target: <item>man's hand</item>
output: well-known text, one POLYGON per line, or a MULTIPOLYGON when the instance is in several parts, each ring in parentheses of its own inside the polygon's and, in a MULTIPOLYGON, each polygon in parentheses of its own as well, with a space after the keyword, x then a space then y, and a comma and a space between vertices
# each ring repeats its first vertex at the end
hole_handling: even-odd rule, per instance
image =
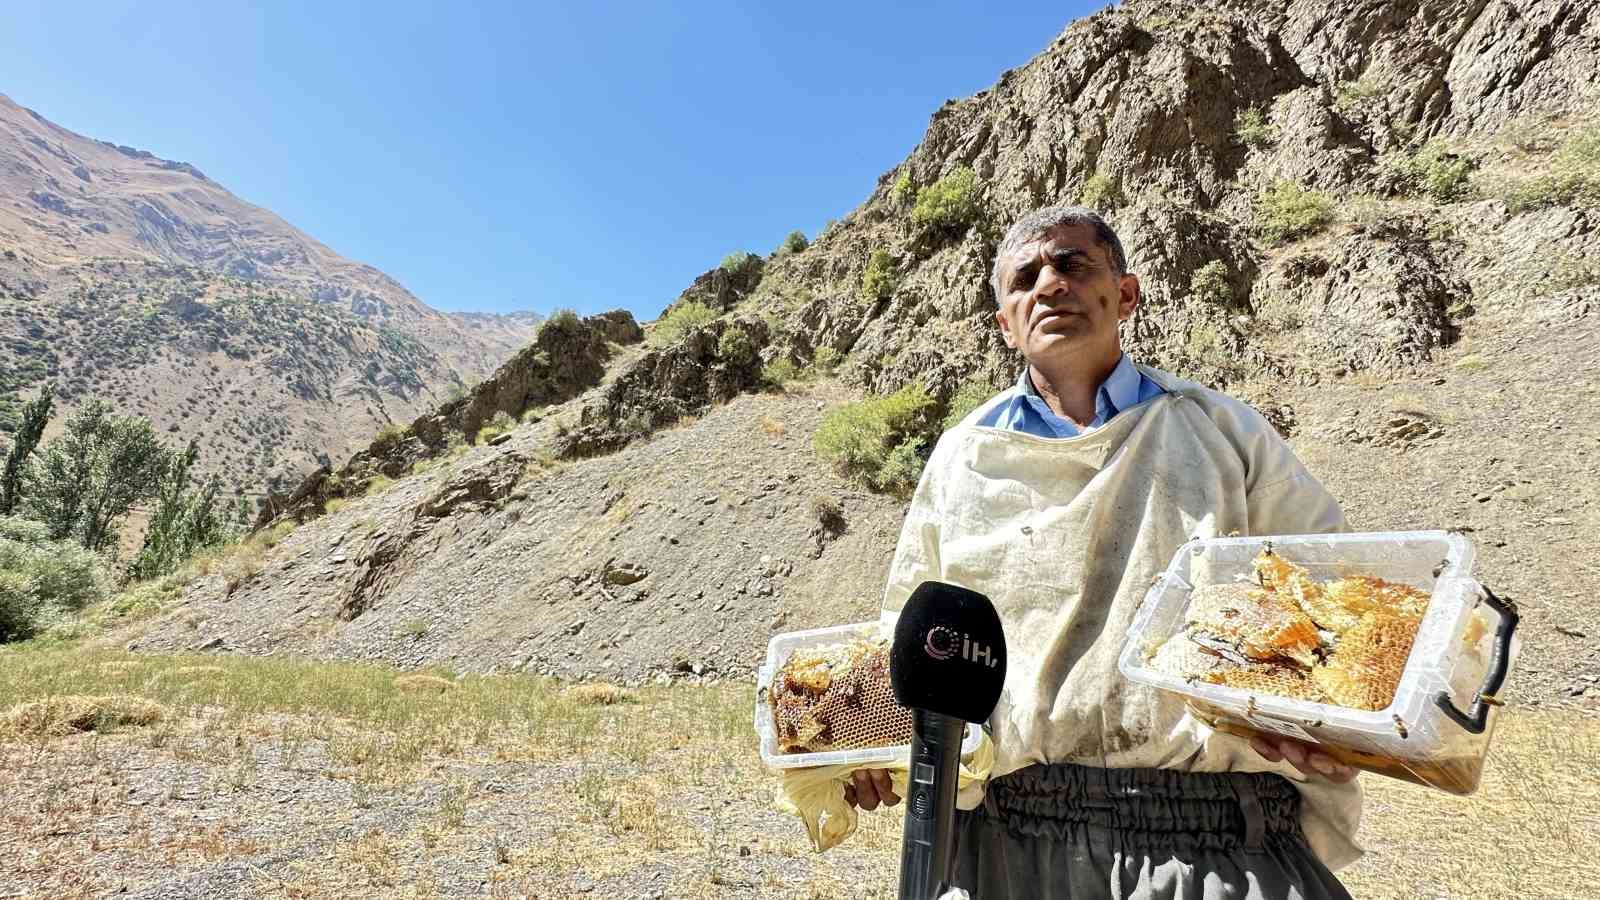
POLYGON ((846 784, 845 799, 852 805, 868 811, 874 810, 881 804, 885 806, 895 806, 902 799, 893 792, 889 771, 880 769, 871 770, 858 770, 852 773, 851 780, 846 784))
POLYGON ((1313 778, 1320 777, 1336 783, 1347 783, 1356 776, 1357 770, 1323 753, 1315 751, 1313 745, 1283 737, 1268 737, 1257 735, 1250 739, 1251 748, 1268 761, 1276 763, 1286 760, 1303 774, 1313 778))

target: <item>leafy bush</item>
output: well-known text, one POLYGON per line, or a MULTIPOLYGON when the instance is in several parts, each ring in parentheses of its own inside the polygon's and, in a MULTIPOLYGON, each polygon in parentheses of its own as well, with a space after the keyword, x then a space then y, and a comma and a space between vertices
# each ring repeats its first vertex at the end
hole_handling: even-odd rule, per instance
POLYGON ((1386 87, 1377 80, 1364 77, 1340 84, 1335 88, 1334 105, 1335 109, 1346 116, 1354 115, 1382 97, 1386 92, 1386 87))
POLYGON ((799 369, 787 356, 778 358, 764 366, 762 372, 762 379, 764 383, 776 387, 780 387, 796 379, 799 375, 799 369))
POLYGON ((986 383, 978 381, 969 381, 962 384, 950 400, 948 410, 942 424, 944 431, 956 426, 972 412, 994 395, 992 388, 986 383))
POLYGON ((893 292, 897 281, 894 269, 894 261, 887 251, 879 249, 872 252, 862 275, 861 296, 866 302, 875 303, 888 298, 893 292))
POLYGON ((553 312, 550 317, 541 324, 541 329, 547 327, 562 330, 568 330, 580 324, 580 318, 575 311, 569 308, 561 308, 553 312))
POLYGON ((1408 195, 1425 195, 1440 203, 1456 201, 1470 197, 1469 176, 1474 166, 1470 159, 1450 152, 1442 142, 1431 141, 1416 153, 1386 160, 1386 167, 1394 174, 1401 192, 1408 195))
POLYGON ((911 201, 915 193, 909 169, 902 169, 893 186, 890 193, 891 199, 896 203, 902 205, 911 201))
POLYGON ((1236 136, 1245 146, 1255 149, 1264 149, 1273 145, 1277 139, 1277 128, 1269 123, 1261 109, 1253 106, 1240 111, 1236 117, 1236 136))
POLYGON ((816 432, 814 441, 817 451, 847 474, 859 478, 875 490, 901 494, 914 486, 921 467, 920 451, 925 441, 921 434, 926 414, 934 402, 920 385, 912 384, 892 394, 843 405, 829 412, 816 432))
POLYGON ((77 611, 108 596, 111 588, 111 579, 100 556, 69 540, 51 540, 49 526, 17 517, 0 517, 0 641, 25 639, 38 633, 62 614, 77 611))
POLYGON ((405 427, 398 424, 390 424, 380 429, 373 439, 370 450, 373 454, 380 457, 387 456, 395 450, 405 438, 405 427))
POLYGON ((1191 277, 1190 293, 1193 298, 1208 305, 1225 306, 1232 304, 1234 298, 1232 289, 1228 281, 1226 264, 1219 260, 1213 260, 1196 270, 1191 277))
POLYGON ((1600 125, 1592 125, 1569 136, 1556 151, 1548 167, 1548 174, 1503 186, 1498 191, 1510 212, 1516 213, 1558 205, 1600 207, 1600 125))
POLYGON ((1333 203, 1331 196, 1322 191, 1307 189, 1294 182, 1280 181, 1262 193, 1257 202, 1257 214, 1258 226, 1264 239, 1275 245, 1312 235, 1322 230, 1332 221, 1333 203))
POLYGON ((741 250, 730 253, 724 257, 720 264, 720 268, 725 272, 731 275, 738 275, 752 267, 760 264, 760 258, 748 251, 741 250))
POLYGON ((803 231, 795 230, 788 234, 780 245, 777 252, 781 254, 790 254, 802 252, 809 246, 809 241, 803 231))
POLYGON ((743 328, 727 327, 719 338, 717 352, 719 360, 731 366, 741 368, 750 364, 757 357, 757 350, 748 333, 743 328))
POLYGON ((1121 204, 1123 199, 1115 183, 1106 175, 1097 173, 1086 181, 1080 197, 1080 204, 1098 211, 1111 210, 1121 204))
POLYGON ((811 362, 811 369, 818 374, 829 375, 834 373, 843 360, 843 355, 831 346, 824 346, 816 349, 811 362))
POLYGON ((919 189, 911 215, 913 223, 922 226, 953 230, 964 228, 975 218, 978 209, 976 176, 971 168, 960 167, 932 184, 919 189))
POLYGON ((696 301, 689 301, 671 309, 655 323, 649 337, 650 346, 663 347, 676 343, 687 331, 716 319, 718 314, 710 308, 696 301))

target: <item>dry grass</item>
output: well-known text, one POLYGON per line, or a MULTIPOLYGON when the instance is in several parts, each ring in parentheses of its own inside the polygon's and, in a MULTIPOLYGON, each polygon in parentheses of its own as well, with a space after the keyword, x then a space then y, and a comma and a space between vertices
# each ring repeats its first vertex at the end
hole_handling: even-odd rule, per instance
POLYGON ((762 415, 759 420, 760 427, 767 436, 774 439, 782 437, 786 431, 786 426, 782 421, 766 415, 762 415))
MULTIPOLYGON (((29 864, 0 862, 0 880, 49 896, 96 896, 112 891, 129 867, 146 866, 152 878, 199 872, 221 859, 247 860, 255 873, 249 892, 267 897, 438 896, 470 883, 489 896, 568 896, 576 884, 591 885, 584 896, 628 896, 647 883, 674 897, 766 896, 832 898, 892 895, 901 813, 863 815, 859 832, 827 855, 811 853, 801 825, 769 811, 774 779, 760 767, 749 722, 751 692, 746 684, 625 688, 603 683, 568 686, 538 677, 398 673, 380 666, 240 657, 136 656, 101 650, 62 647, 0 651, 0 709, 58 737, 15 730, 0 738, 0 794, 22 798, 0 813, 0 843, 28 849, 29 864), (106 710, 165 709, 144 728, 83 734, 49 724, 71 720, 107 724, 106 710), (159 808, 118 805, 132 771, 159 771, 169 796, 159 808), (197 824, 185 802, 198 802, 227 816, 197 824), (248 830, 263 821, 283 823, 274 840, 248 830), (280 803, 286 778, 293 784, 294 801, 280 803), (72 712, 95 697, 94 715, 72 712), (383 828, 360 816, 389 815, 383 828)), ((1511 711, 1503 719, 1482 788, 1473 798, 1458 798, 1385 779, 1367 777, 1369 807, 1361 839, 1371 855, 1343 875, 1357 897, 1578 896, 1600 878, 1600 734, 1580 712, 1511 711)))
POLYGON ((566 697, 581 705, 594 705, 607 706, 623 703, 637 702, 637 695, 633 692, 608 682, 590 682, 576 685, 564 691, 566 697))
POLYGON ((0 732, 15 735, 60 735, 76 732, 101 731, 123 725, 144 726, 154 724, 169 714, 162 705, 142 698, 125 695, 82 695, 70 694, 17 703, 0 716, 0 732))
POLYGON ((403 691, 414 692, 429 692, 438 694, 447 693, 457 688, 457 683, 449 678, 426 674, 414 674, 396 677, 394 682, 395 687, 403 691))

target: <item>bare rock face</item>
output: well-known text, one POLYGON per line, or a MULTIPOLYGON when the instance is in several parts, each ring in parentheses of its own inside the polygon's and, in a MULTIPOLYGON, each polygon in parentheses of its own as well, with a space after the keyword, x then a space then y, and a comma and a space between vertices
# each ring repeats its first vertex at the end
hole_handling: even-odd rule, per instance
POLYGON ((666 312, 688 303, 698 303, 718 312, 723 312, 733 308, 746 299, 761 281, 766 263, 759 258, 754 257, 749 259, 747 264, 730 270, 719 267, 702 274, 667 308, 666 312))
POLYGON ((1289 310, 1286 324, 1304 338, 1313 357, 1322 359, 1328 373, 1399 366, 1428 360, 1435 349, 1453 341, 1456 331, 1449 314, 1452 307, 1469 296, 1468 286, 1443 266, 1428 242, 1412 240, 1373 242, 1363 235, 1352 235, 1322 250, 1287 257, 1266 273, 1261 291, 1275 295, 1274 304, 1289 310))
POLYGON ((769 340, 767 325, 759 318, 741 318, 730 321, 717 321, 692 330, 673 346, 646 354, 608 386, 599 399, 583 408, 578 427, 558 437, 556 454, 564 458, 591 456, 619 449, 633 439, 686 416, 700 413, 709 405, 724 403, 739 394, 761 386, 761 350, 769 340))

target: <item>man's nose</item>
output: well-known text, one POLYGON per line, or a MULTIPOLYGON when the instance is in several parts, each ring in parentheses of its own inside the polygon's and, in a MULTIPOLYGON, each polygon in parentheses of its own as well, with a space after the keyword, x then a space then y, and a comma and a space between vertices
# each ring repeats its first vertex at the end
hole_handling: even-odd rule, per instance
POLYGON ((1065 293, 1067 288, 1067 279, 1053 266, 1047 260, 1040 268, 1035 287, 1035 299, 1042 299, 1065 293))

